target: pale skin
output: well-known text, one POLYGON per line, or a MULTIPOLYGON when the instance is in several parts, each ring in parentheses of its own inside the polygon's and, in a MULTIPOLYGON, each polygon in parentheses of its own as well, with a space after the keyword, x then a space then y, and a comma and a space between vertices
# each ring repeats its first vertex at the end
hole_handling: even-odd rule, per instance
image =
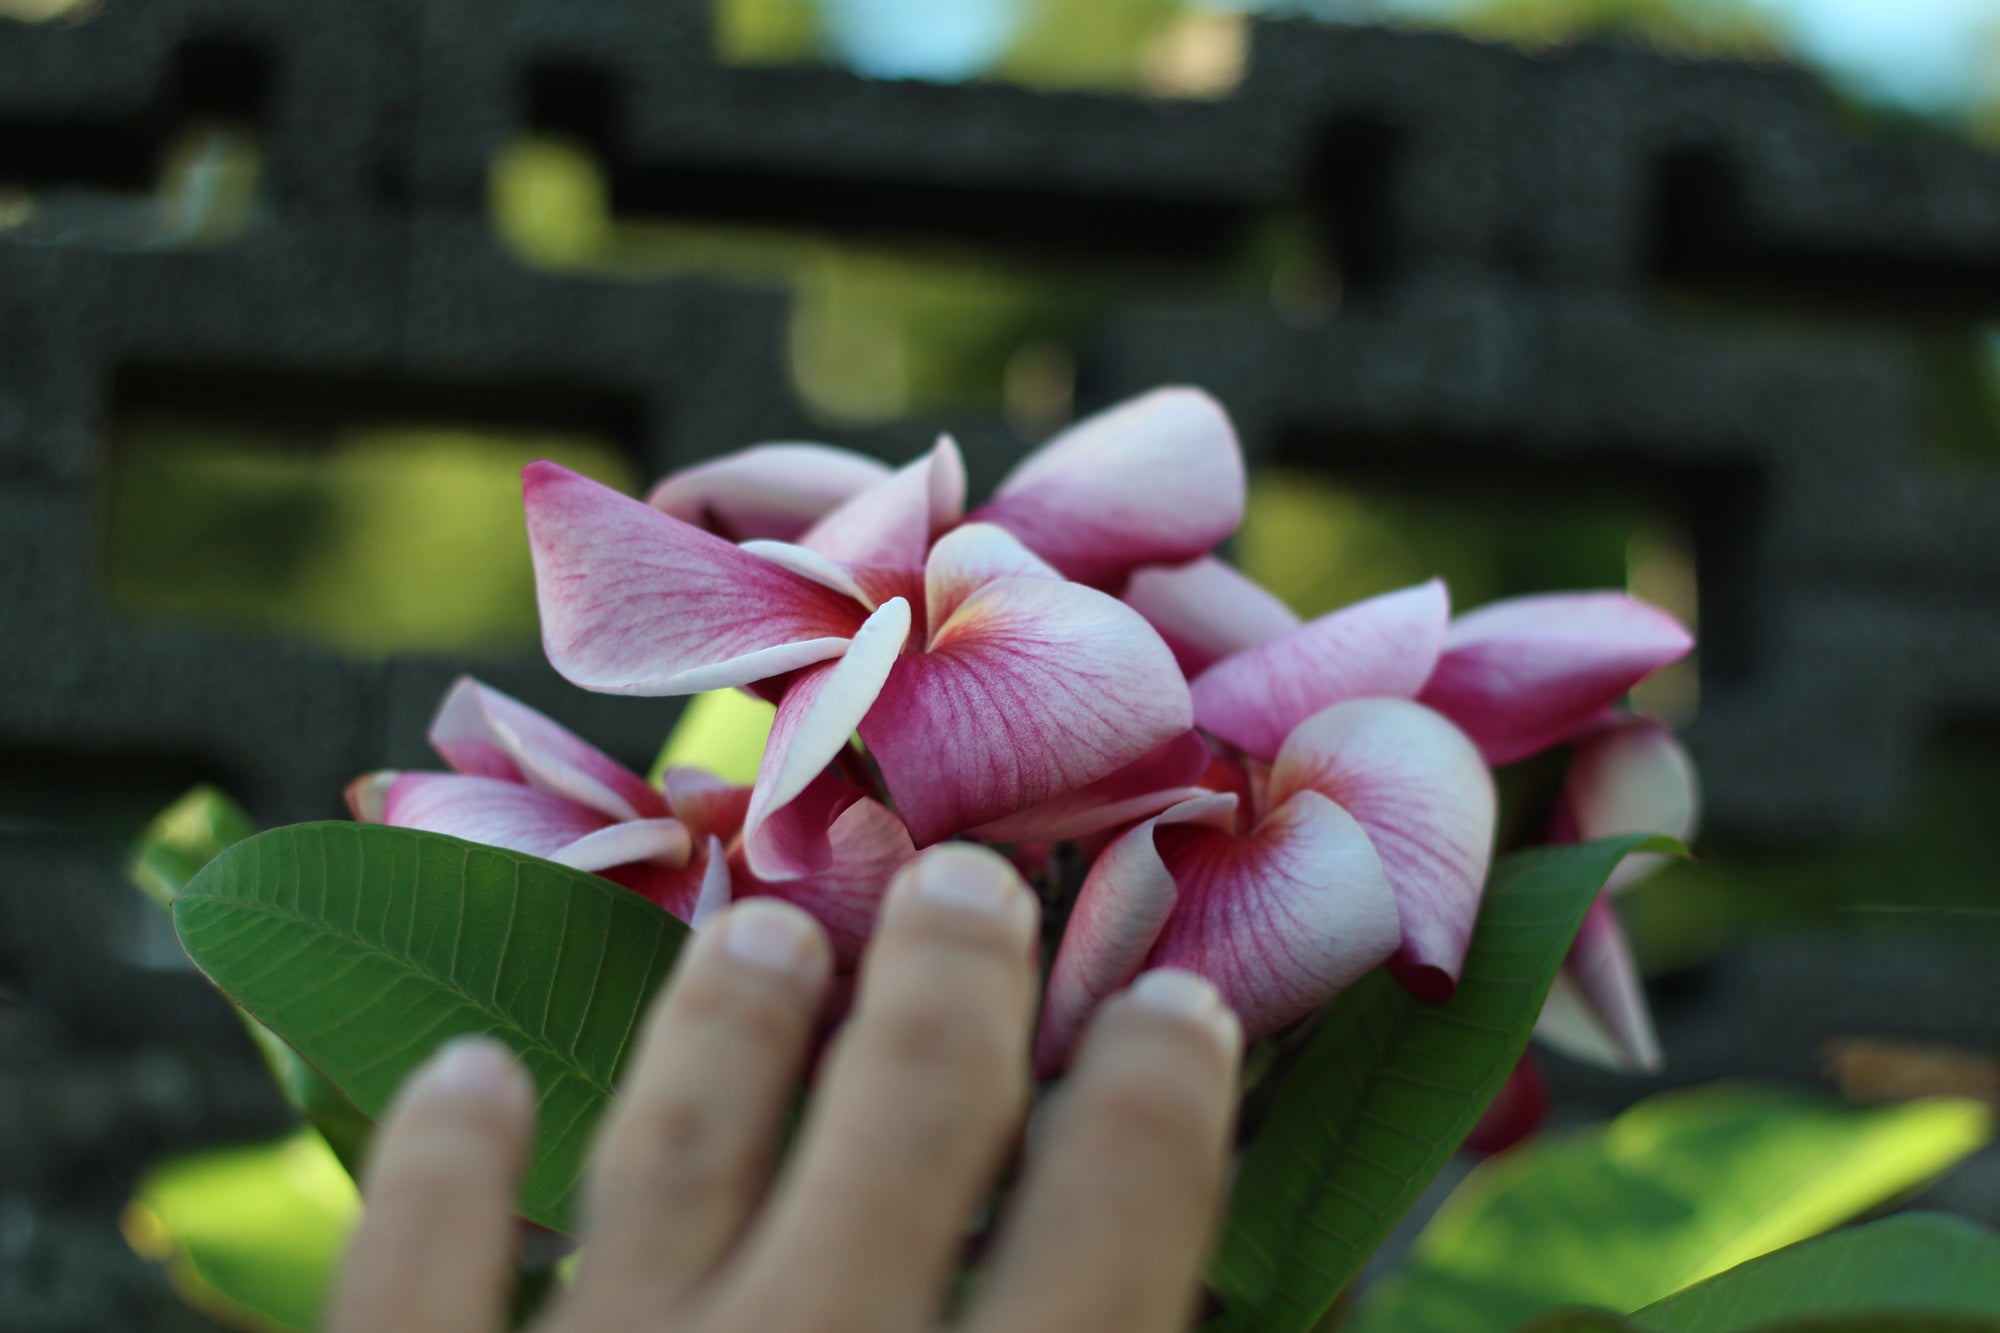
MULTIPOLYGON (((1028 1052, 1037 991, 1038 902, 1012 868, 991 851, 957 843, 929 851, 897 876, 864 965, 855 1006, 826 1055, 800 1139, 781 1170, 774 1165, 784 1118, 804 1066, 833 968, 826 937, 802 910, 761 898, 732 907, 694 937, 649 1017, 593 1153, 577 1280, 536 1326, 546 1333, 891 1333, 936 1329, 970 1223, 1018 1147, 1020 1172, 979 1286, 952 1326, 977 1333, 1167 1333, 1190 1325, 1225 1185, 1241 1034, 1211 987, 1186 973, 1153 972, 1100 1008, 1066 1080, 1021 1144, 1032 1091, 1028 1052)), ((332 1333, 490 1333, 503 1328, 516 1226, 511 1205, 532 1129, 534 1095, 526 1072, 496 1043, 451 1044, 411 1079, 379 1133, 365 1181, 366 1206, 332 1304, 332 1333)))

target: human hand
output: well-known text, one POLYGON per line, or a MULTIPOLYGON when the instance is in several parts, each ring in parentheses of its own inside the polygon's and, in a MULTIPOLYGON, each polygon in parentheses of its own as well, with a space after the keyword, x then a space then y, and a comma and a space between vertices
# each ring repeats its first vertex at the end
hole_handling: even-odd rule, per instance
MULTIPOLYGON (((543 1318, 545 1333, 782 1333, 933 1328, 971 1217, 1011 1154, 1030 1101, 1029 1038, 1037 991, 1038 902, 1001 856, 964 843, 930 850, 897 876, 866 960, 855 1009, 835 1039, 796 1150, 773 1182, 775 1149, 831 977, 832 956, 822 931, 803 911, 769 898, 735 905, 691 940, 652 1013, 593 1153, 578 1279, 543 1318)), ((1039 1118, 1003 1228, 960 1326, 972 1333, 1164 1333, 1187 1325, 1224 1188, 1240 1033, 1209 984, 1182 972, 1153 972, 1099 1011, 1065 1084, 1039 1118)), ((366 1177, 366 1208, 333 1303, 333 1333, 489 1333, 503 1326, 515 1229, 511 1205, 532 1129, 534 1095, 527 1074, 497 1042, 453 1042, 411 1079, 378 1136, 366 1177)))

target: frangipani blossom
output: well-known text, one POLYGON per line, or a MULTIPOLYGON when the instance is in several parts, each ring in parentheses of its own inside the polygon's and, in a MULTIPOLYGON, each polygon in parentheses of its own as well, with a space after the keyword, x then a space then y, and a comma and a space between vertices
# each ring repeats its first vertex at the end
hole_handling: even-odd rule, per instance
MULTIPOLYGON (((1141 566, 1172 565, 1204 555, 1233 532, 1244 514, 1246 482, 1240 447, 1221 405, 1196 388, 1160 388, 1079 421, 1031 452, 1003 479, 991 500, 968 517, 1004 528, 1064 576, 1099 588, 1116 589, 1141 566)), ((853 452, 819 444, 760 445, 671 475, 654 488, 649 504, 733 541, 756 538, 795 541, 838 561, 855 562, 858 547, 876 544, 883 523, 900 523, 908 515, 887 504, 853 512, 834 527, 808 530, 889 475, 884 466, 853 452)), ((931 540, 966 520, 963 467, 941 468, 928 517, 931 540)))
POLYGON ((734 541, 765 540, 794 541, 826 513, 889 476, 892 470, 884 463, 853 451, 809 443, 773 443, 756 446, 687 468, 661 481, 647 496, 647 503, 663 512, 734 541))
POLYGON ((537 711, 470 678, 461 678, 450 690, 429 731, 432 745, 455 772, 378 772, 350 784, 347 801, 356 819, 432 831, 522 852, 610 878, 695 926, 735 898, 760 893, 785 897, 822 919, 843 958, 857 957, 889 877, 915 850, 892 812, 829 773, 814 785, 813 811, 825 822, 826 864, 810 878, 778 883, 762 882, 743 865, 740 835, 751 792, 693 768, 669 769, 659 790, 537 711))
MULTIPOLYGON (((1698 794, 1692 761, 1667 728, 1647 718, 1614 714, 1575 743, 1553 821, 1552 841, 1582 841, 1631 833, 1658 832, 1685 841, 1693 837, 1698 821, 1698 794)), ((1625 934, 1606 896, 1600 896, 1590 909, 1553 988, 1536 1029, 1537 1039, 1573 1057, 1625 1070, 1651 1072, 1660 1068, 1661 1054, 1643 989, 1625 934)), ((1659 854, 1641 853, 1626 857, 1606 883, 1605 895, 1624 890, 1662 863, 1659 854)))
POLYGON ((1188 675, 1194 677, 1219 660, 1282 637, 1301 626, 1300 618, 1274 595, 1218 558, 1205 556, 1183 565, 1146 567, 1133 573, 1124 591, 1124 600, 1147 619, 1167 642, 1188 675))
POLYGON ((1436 669, 1418 697, 1453 720, 1472 736, 1491 765, 1506 765, 1569 739, 1593 724, 1606 708, 1656 671, 1687 655, 1694 639, 1672 615, 1621 593, 1603 591, 1531 595, 1493 602, 1453 620, 1436 669))
POLYGON ((1198 972, 1216 984, 1252 1036, 1271 1032, 1316 1008, 1396 952, 1404 937, 1397 886, 1438 877, 1482 881, 1490 851, 1494 805, 1490 775, 1468 740, 1437 714, 1408 700, 1367 697, 1323 709, 1293 728, 1272 763, 1219 761, 1206 780, 1218 790, 1190 798, 1132 827, 1105 848, 1082 885, 1050 978, 1037 1045, 1037 1064, 1047 1073, 1061 1068, 1095 1005, 1146 967, 1171 966, 1198 972))
POLYGON ((1186 685, 1166 646, 1137 613, 1104 593, 1070 582, 1005 531, 988 523, 958 523, 965 475, 955 447, 948 441, 823 515, 793 544, 760 540, 737 546, 550 463, 530 464, 523 478, 546 654, 560 673, 585 689, 659 696, 756 683, 782 698, 745 821, 746 864, 763 880, 797 879, 824 869, 829 855, 824 822, 794 806, 858 731, 897 810, 919 846, 1032 809, 1104 779, 1187 731, 1193 716, 1186 685))
MULTIPOLYGON (((1223 657, 1197 675, 1191 685, 1199 727, 1253 759, 1270 760, 1301 720, 1335 703, 1375 697, 1415 700, 1463 731, 1490 765, 1510 762, 1571 737, 1649 673, 1685 654, 1692 640, 1670 616, 1618 593, 1536 595, 1498 602, 1452 621, 1443 583, 1434 581, 1357 603, 1223 657)), ((1398 976, 1423 998, 1444 999, 1455 986, 1478 907, 1485 867, 1466 875, 1442 865, 1390 870, 1403 916, 1403 946, 1394 964, 1398 976)))

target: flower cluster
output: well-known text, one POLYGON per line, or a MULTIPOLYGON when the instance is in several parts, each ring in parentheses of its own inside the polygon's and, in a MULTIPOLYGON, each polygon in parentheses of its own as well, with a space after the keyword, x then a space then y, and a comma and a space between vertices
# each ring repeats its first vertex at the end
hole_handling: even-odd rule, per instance
MULTIPOLYGON (((886 881, 919 848, 956 837, 1004 844, 1066 918, 1050 970, 1036 1055, 1043 1072, 1059 1072, 1095 1005, 1149 966, 1185 967, 1213 980, 1252 1036, 1277 1031, 1383 963, 1420 998, 1448 997, 1462 966, 1496 836, 1493 769, 1562 745, 1573 750, 1550 841, 1645 828, 1684 834, 1693 818, 1692 772, 1665 729, 1614 708, 1635 683, 1689 651, 1691 638, 1670 616, 1613 591, 1524 597, 1453 617, 1442 582, 1385 594, 1303 624, 1275 598, 1211 555, 1243 518, 1244 462, 1226 414, 1199 390, 1160 389, 1077 424, 1022 461, 986 503, 968 511, 964 463, 950 438, 900 470, 823 445, 764 445, 674 474, 641 503, 548 462, 528 467, 523 483, 546 653, 560 674, 586 690, 657 697, 738 686, 777 706, 756 783, 746 790, 694 770, 670 769, 657 789, 536 712, 468 679, 453 687, 430 736, 454 774, 372 774, 349 789, 356 817, 452 833, 604 874, 694 924, 735 897, 774 893, 814 913, 850 964, 865 944, 886 881)), ((1544 1026, 1550 1041, 1618 1063, 1645 1066, 1657 1056, 1617 919, 1600 906, 1584 929, 1544 1026)))

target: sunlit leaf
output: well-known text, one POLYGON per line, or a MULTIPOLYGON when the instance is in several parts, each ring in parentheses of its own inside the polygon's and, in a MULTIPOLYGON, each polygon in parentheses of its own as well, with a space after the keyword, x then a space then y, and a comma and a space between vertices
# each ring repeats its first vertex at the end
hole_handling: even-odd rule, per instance
POLYGON ((509 1043, 530 1067, 540 1094, 537 1137, 520 1204, 524 1216, 558 1231, 567 1230, 584 1154, 642 1011, 663 978, 688 930, 671 916, 608 880, 512 852, 409 829, 330 821, 292 826, 257 835, 224 851, 185 888, 173 907, 177 931, 198 967, 344 1092, 364 1114, 379 1119, 402 1080, 443 1041, 456 1033, 488 1033, 509 1043))
POLYGON ((726 689, 696 695, 688 703, 652 768, 650 778, 656 785, 666 768, 686 766, 705 769, 734 784, 753 785, 775 715, 775 706, 736 689, 726 689))
POLYGON ((1495 864, 1458 991, 1445 1005, 1422 1005, 1379 970, 1338 999, 1285 1083, 1242 1163, 1210 1284, 1225 1307, 1212 1328, 1275 1333, 1311 1329, 1473 1127, 1514 1067, 1583 915, 1613 867, 1635 848, 1678 851, 1668 838, 1628 837, 1514 853, 1495 864))
MULTIPOLYGON (((1766 1321, 1812 1319, 1814 1325, 1843 1312, 1903 1310, 2000 1318, 2000 1236, 1964 1220, 1936 1214, 1913 1213, 1894 1217, 1806 1241, 1746 1263, 1653 1303, 1632 1316, 1634 1326, 1657 1333, 1726 1333, 1769 1326, 1766 1321)), ((1891 1331, 1907 1327, 1877 1314, 1868 1327, 1891 1331)), ((1912 1321, 1907 1328, 1933 1327, 1912 1321)))
POLYGON ((1356 1333, 1472 1333, 1506 1329, 1539 1312, 1572 1303, 1630 1311, 1726 1269, 1839 1224, 1930 1179, 1988 1139, 1991 1116, 1978 1101, 1941 1099, 1861 1111, 1793 1090, 1726 1084, 1668 1093, 1646 1100, 1609 1123, 1498 1156, 1481 1165, 1458 1189, 1416 1243, 1410 1266, 1370 1291, 1356 1317, 1356 1333))
POLYGON ((275 1143, 185 1156, 155 1167, 141 1181, 121 1223, 128 1239, 142 1256, 164 1262, 177 1290, 190 1304, 222 1322, 241 1329, 314 1329, 335 1265, 359 1209, 355 1186, 322 1139, 308 1130, 275 1143))
MULTIPOLYGON (((224 849, 256 833, 256 827, 246 812, 222 792, 211 786, 198 784, 149 823, 136 844, 130 870, 132 878, 160 907, 169 910, 188 882, 224 849)), ((308 1119, 350 1171, 358 1169, 374 1125, 349 1100, 276 1035, 238 1007, 239 1014, 286 1099, 308 1119)))

